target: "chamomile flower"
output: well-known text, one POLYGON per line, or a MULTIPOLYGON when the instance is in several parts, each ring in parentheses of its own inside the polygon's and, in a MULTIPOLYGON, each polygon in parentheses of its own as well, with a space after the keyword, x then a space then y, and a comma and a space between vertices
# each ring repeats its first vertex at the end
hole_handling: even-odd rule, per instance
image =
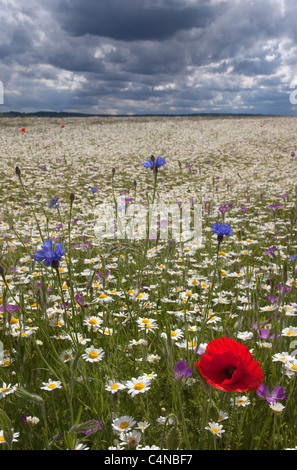
POLYGON ((218 420, 219 422, 224 420, 228 419, 228 417, 227 413, 226 413, 221 410, 220 409, 218 420))
POLYGON ((137 319, 137 323, 140 328, 140 329, 151 330, 158 328, 157 321, 154 319, 141 317, 137 319))
POLYGON ((148 356, 147 359, 148 362, 158 362, 160 359, 160 357, 161 356, 152 354, 148 356))
POLYGON ((10 394, 14 393, 17 388, 17 386, 11 386, 11 384, 2 383, 2 388, 0 388, 0 399, 10 394))
POLYGON ((174 422, 174 418, 170 416, 169 417, 165 416, 161 416, 156 420, 158 424, 162 425, 169 424, 173 424, 174 422))
POLYGON ((275 362, 284 362, 282 363, 289 362, 292 358, 292 357, 289 353, 285 352, 281 352, 283 353, 277 353, 272 356, 272 361, 275 362))
POLYGON ((245 395, 235 398, 235 402, 233 398, 231 398, 231 403, 237 405, 235 406, 240 406, 244 407, 250 404, 251 403, 247 396, 243 396, 245 395))
POLYGON ((102 319, 97 316, 91 316, 84 319, 83 324, 87 326, 89 330, 91 330, 95 331, 99 328, 103 321, 102 319))
MULTIPOLYGON (((5 444, 6 442, 4 434, 4 431, 2 430, 0 430, 0 444, 5 444)), ((13 437, 12 442, 17 442, 19 435, 19 433, 15 433, 14 434, 13 429, 11 430, 13 437)))
POLYGON ((71 350, 67 350, 63 351, 60 355, 60 358, 62 362, 68 362, 72 360, 73 358, 73 351, 71 350))
POLYGON ((284 328, 281 333, 282 336, 294 337, 297 336, 297 328, 295 327, 287 327, 289 328, 284 328))
POLYGON ((142 377, 146 379, 151 380, 157 377, 157 374, 153 372, 152 373, 144 374, 140 377, 142 377))
POLYGON ((139 301, 144 301, 148 300, 148 294, 143 292, 142 292, 135 294, 134 299, 134 300, 139 301))
POLYGON ((76 445, 74 449, 75 450, 81 451, 82 450, 89 450, 89 447, 86 447, 88 446, 82 443, 80 443, 76 445))
POLYGON ((98 302, 103 303, 101 304, 108 303, 109 303, 113 301, 113 298, 104 293, 103 293, 101 294, 100 294, 98 298, 98 302))
POLYGON ((117 393, 119 390, 123 390, 127 387, 125 385, 118 381, 108 380, 107 384, 105 386, 105 390, 109 391, 113 394, 117 393))
POLYGON ((40 388, 47 391, 52 391, 56 389, 62 388, 62 385, 60 381, 53 381, 50 379, 49 378, 48 382, 43 382, 43 386, 41 387, 40 388))
POLYGON ((120 416, 122 417, 115 418, 112 423, 112 427, 115 432, 118 433, 126 432, 132 428, 136 423, 136 422, 133 417, 129 416, 120 416))
POLYGON ((122 441, 120 444, 121 446, 126 445, 130 448, 132 449, 136 449, 138 447, 142 437, 141 433, 135 430, 134 431, 126 432, 120 434, 120 440, 122 441))
POLYGON ((278 402, 274 402, 276 403, 270 403, 270 405, 269 405, 272 410, 277 413, 281 413, 285 408, 285 406, 278 402))
POLYGON ((74 344, 77 340, 79 344, 86 345, 89 341, 90 343, 91 339, 84 336, 80 333, 78 333, 76 338, 76 335, 74 335, 73 340, 74 344))
POLYGON ((127 381, 126 383, 126 387, 128 390, 128 392, 131 396, 133 398, 137 395, 141 393, 144 393, 150 389, 150 385, 151 381, 148 379, 143 377, 135 378, 133 377, 132 379, 127 381))
POLYGON ((150 425, 151 424, 146 421, 143 422, 138 422, 136 428, 137 429, 138 429, 142 432, 144 432, 150 425))
POLYGON ((253 337, 253 333, 251 332, 245 331, 243 332, 238 332, 236 336, 240 339, 244 341, 251 339, 253 337))
POLYGON ((93 345, 90 347, 85 349, 85 353, 82 356, 82 357, 85 361, 90 362, 92 363, 101 361, 103 358, 105 353, 103 349, 101 348, 97 348, 96 350, 93 345))
POLYGON ((173 341, 175 341, 181 339, 183 337, 183 333, 181 329, 174 329, 176 330, 171 330, 170 332, 170 336, 173 341))
POLYGON ((212 421, 207 424, 209 425, 205 427, 205 429, 211 431, 212 434, 220 438, 222 437, 222 433, 226 432, 225 431, 223 428, 223 425, 219 424, 215 422, 212 421))

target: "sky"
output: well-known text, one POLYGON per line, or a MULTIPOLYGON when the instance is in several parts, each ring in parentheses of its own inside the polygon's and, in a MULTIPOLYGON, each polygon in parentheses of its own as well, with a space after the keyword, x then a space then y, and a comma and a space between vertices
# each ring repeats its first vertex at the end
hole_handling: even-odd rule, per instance
POLYGON ((25 112, 46 111, 60 111, 116 115, 169 114, 177 115, 209 113, 263 114, 297 116, 297 0, 58 0, 0 0, 0 112, 13 111, 25 112))

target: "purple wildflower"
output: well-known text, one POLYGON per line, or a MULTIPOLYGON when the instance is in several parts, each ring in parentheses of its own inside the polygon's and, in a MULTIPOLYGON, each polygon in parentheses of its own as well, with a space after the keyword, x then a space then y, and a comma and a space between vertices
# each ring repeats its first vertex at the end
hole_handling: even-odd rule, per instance
POLYGON ((93 433, 97 431, 102 429, 101 422, 98 420, 89 420, 84 423, 85 425, 89 425, 91 427, 85 431, 81 431, 86 435, 88 435, 93 433))
POLYGON ((271 403, 275 403, 278 400, 287 400, 287 398, 285 394, 286 393, 283 387, 282 386, 278 386, 276 387, 270 392, 267 386, 263 382, 259 388, 256 392, 258 396, 265 398, 267 402, 271 403))
MULTIPOLYGON (((20 307, 18 305, 14 305, 8 304, 6 306, 6 310, 8 313, 12 313, 18 310, 19 310, 20 307)), ((1 306, 0 309, 1 312, 5 311, 4 310, 4 306, 1 306)))
POLYGON ((48 201, 48 208, 53 209, 57 209, 59 206, 59 197, 53 197, 52 199, 48 201))
POLYGON ((188 368, 188 366, 187 362, 180 360, 181 361, 177 362, 174 368, 175 374, 174 378, 177 380, 179 380, 183 378, 187 378, 191 376, 192 374, 192 369, 190 368, 188 368))
MULTIPOLYGON (((107 269, 104 274, 104 275, 106 279, 109 275, 109 271, 107 269)), ((97 276, 102 280, 103 276, 101 272, 99 272, 98 274, 97 272, 97 276)))
POLYGON ((276 286, 278 289, 280 293, 281 294, 285 294, 289 293, 291 289, 290 288, 290 287, 277 284, 276 286))
POLYGON ((226 204, 223 205, 219 207, 219 211, 223 214, 227 211, 227 207, 228 208, 226 204))
POLYGON ((275 245, 271 247, 265 252, 264 253, 265 255, 269 255, 273 253, 277 250, 277 248, 275 245))
POLYGON ((266 298, 268 301, 269 299, 272 304, 273 304, 277 302, 279 298, 280 297, 267 296, 266 298))
POLYGON ((83 298, 82 294, 79 293, 75 295, 76 300, 80 306, 83 306, 84 302, 83 303, 83 298))
POLYGON ((270 205, 266 206, 266 208, 271 210, 274 211, 275 211, 279 208, 283 206, 281 204, 277 204, 275 205, 270 205))

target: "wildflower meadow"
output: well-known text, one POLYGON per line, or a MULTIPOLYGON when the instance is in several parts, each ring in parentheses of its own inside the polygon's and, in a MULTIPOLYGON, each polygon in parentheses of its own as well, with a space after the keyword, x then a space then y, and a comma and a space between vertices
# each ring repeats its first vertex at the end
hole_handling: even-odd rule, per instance
POLYGON ((0 448, 4 450, 78 450, 119 451, 142 450, 289 450, 297 448, 297 319, 296 271, 297 253, 297 175, 296 119, 287 117, 237 116, 34 118, 0 118, 1 155, 0 274, 0 448), (153 207, 162 208, 153 220, 149 217, 153 207))

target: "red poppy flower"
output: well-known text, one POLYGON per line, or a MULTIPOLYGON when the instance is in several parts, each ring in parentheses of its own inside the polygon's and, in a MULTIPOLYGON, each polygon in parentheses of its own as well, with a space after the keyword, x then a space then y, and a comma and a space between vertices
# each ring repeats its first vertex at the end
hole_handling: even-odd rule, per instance
POLYGON ((26 131, 25 128, 21 128, 21 132, 25 132, 26 131))
POLYGON ((196 368, 207 381, 211 385, 216 388, 228 392, 234 392, 232 391, 243 392, 249 390, 255 391, 259 388, 264 379, 263 373, 259 363, 255 361, 247 346, 225 337, 210 341, 207 347, 205 353, 201 358, 200 362, 195 363, 196 368))

